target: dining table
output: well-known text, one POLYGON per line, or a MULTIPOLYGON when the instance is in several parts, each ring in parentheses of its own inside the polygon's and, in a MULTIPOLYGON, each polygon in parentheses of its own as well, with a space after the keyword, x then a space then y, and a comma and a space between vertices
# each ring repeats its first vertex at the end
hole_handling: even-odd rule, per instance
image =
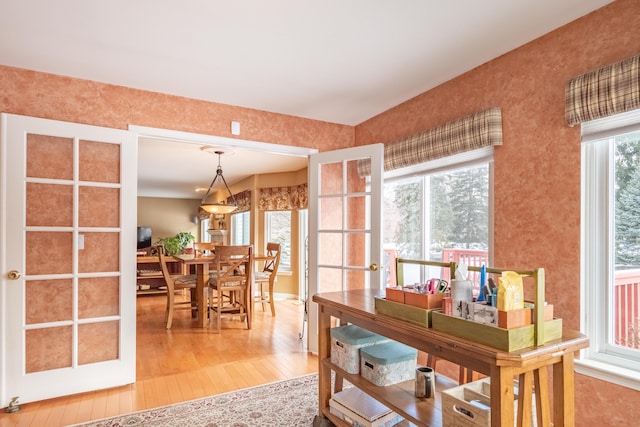
MULTIPOLYGON (((196 272, 196 290, 197 326, 202 328, 207 327, 208 318, 207 313, 207 299, 208 285, 210 274, 210 265, 216 261, 215 254, 204 255, 192 253, 193 254, 182 254, 174 255, 174 258, 186 267, 195 266, 196 272)), ((263 254, 254 254, 253 258, 254 262, 261 262, 269 260, 274 256, 263 254)), ((249 304, 247 308, 248 313, 253 319, 253 304, 249 304)), ((253 295, 253 283, 251 283, 248 291, 249 295, 253 295)))

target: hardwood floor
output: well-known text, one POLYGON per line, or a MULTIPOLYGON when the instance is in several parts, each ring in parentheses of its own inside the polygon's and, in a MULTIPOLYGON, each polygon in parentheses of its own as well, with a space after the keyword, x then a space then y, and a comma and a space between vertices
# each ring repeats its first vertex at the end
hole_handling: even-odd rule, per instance
POLYGON ((20 405, 22 410, 13 414, 0 413, 0 427, 18 426, 43 427, 55 427, 127 413, 267 383, 317 372, 317 358, 306 351, 299 337, 303 320, 303 306, 294 300, 276 301, 276 318, 271 316, 269 306, 265 311, 257 304, 252 330, 243 329, 241 321, 223 320, 222 334, 216 334, 215 328, 198 329, 187 310, 177 310, 171 331, 165 330, 163 319, 165 303, 165 295, 139 296, 137 303, 137 382, 131 385, 20 405))

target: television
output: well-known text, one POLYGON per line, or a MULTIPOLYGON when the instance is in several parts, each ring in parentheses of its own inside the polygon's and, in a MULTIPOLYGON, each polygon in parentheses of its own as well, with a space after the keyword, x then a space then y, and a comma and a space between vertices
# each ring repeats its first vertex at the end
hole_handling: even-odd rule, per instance
POLYGON ((137 226, 137 249, 149 248, 152 244, 152 231, 151 227, 147 226, 137 226))

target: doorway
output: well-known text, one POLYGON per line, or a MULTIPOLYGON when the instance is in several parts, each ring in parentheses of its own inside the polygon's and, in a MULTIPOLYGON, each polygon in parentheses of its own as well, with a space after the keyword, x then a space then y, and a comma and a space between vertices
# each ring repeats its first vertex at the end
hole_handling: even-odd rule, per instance
MULTIPOLYGON (((181 200, 193 204, 193 212, 183 215, 184 225, 193 227, 201 238, 203 234, 201 225, 195 218, 200 200, 214 175, 219 160, 224 171, 224 176, 235 194, 234 182, 240 179, 249 180, 254 171, 253 160, 258 160, 254 167, 259 170, 258 174, 269 175, 279 171, 279 167, 288 172, 293 168, 302 170, 298 175, 303 177, 306 183, 307 174, 305 169, 308 163, 308 156, 318 151, 313 149, 184 132, 162 129, 134 126, 130 126, 129 130, 136 134, 138 142, 138 188, 139 196, 147 197, 188 198, 192 200, 181 200), (201 151, 202 146, 214 147, 226 153, 219 159, 201 151), (198 185, 205 191, 198 193, 194 191, 198 185), (148 167, 155 167, 153 174, 148 171, 148 167)), ((282 277, 280 289, 284 289, 283 296, 302 297, 307 294, 299 291, 307 286, 305 268, 297 273, 282 277), (287 280, 291 282, 291 286, 286 286, 287 280)), ((306 245, 298 245, 298 236, 291 249, 296 251, 298 260, 306 260, 306 245)), ((254 229, 251 235, 257 252, 261 251, 260 246, 265 244, 254 229)), ((298 226, 300 235, 307 235, 306 222, 298 226), (299 230, 302 225, 305 229, 299 230)), ((267 178, 259 187, 274 187, 282 184, 272 185, 267 178)), ((263 219, 254 219, 255 229, 263 219)), ((162 236, 154 234, 153 241, 162 236)), ((300 263, 291 265, 297 269, 300 263)), ((264 211, 253 210, 259 214, 264 211)))

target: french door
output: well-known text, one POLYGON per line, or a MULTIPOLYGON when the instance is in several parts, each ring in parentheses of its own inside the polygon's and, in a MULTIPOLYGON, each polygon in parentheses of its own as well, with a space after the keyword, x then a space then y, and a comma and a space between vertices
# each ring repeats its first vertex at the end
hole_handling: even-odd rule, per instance
POLYGON ((135 135, 126 131, 6 114, 2 114, 1 163, 0 170, 2 206, 0 210, 1 271, 0 290, 1 353, 0 406, 4 406, 16 395, 22 403, 135 382, 135 341, 136 337, 135 274, 137 155, 135 135))
MULTIPOLYGON (((383 143, 314 154, 309 159, 309 301, 315 293, 362 288, 380 288, 382 283, 382 191, 383 169, 383 143), (370 182, 358 174, 358 163, 364 161, 371 163, 370 182)), ((308 347, 311 352, 318 353, 317 313, 317 304, 309 302, 308 347)))

